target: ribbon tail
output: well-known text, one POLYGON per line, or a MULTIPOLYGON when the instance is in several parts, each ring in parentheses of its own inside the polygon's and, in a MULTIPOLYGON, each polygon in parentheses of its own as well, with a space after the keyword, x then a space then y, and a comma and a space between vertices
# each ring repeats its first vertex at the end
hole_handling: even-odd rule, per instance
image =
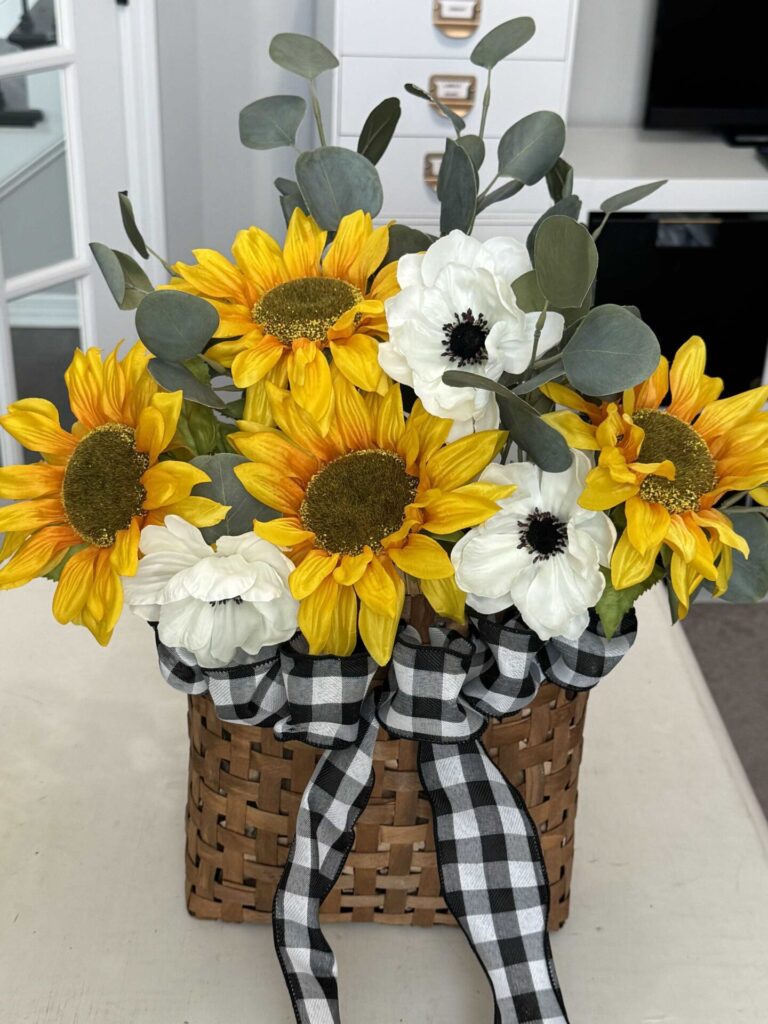
POLYGON ((437 857, 444 899, 460 925, 488 977, 495 999, 495 1024, 569 1024, 557 979, 547 929, 549 890, 537 830, 519 793, 490 760, 478 739, 458 744, 419 743, 419 769, 423 787, 432 806, 437 857))
POLYGON ((296 836, 277 890, 273 907, 273 930, 276 949, 298 1024, 340 1024, 336 960, 320 928, 319 918, 320 906, 340 875, 354 842, 354 826, 368 802, 373 786, 373 752, 379 729, 375 716, 375 696, 371 693, 363 703, 357 739, 348 747, 327 750, 319 761, 302 797, 297 817, 296 836))

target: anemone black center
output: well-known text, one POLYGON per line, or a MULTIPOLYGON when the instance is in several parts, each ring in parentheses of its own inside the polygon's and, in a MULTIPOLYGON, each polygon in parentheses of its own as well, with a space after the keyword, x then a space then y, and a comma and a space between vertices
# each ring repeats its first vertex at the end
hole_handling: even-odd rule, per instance
POLYGON ((380 549, 382 540, 402 525, 406 508, 416 494, 418 479, 407 474, 404 461, 394 452, 375 450, 361 450, 344 455, 329 463, 310 480, 300 511, 301 520, 306 528, 314 532, 320 545, 328 552, 355 555, 361 553, 367 544, 375 551, 380 549))
POLYGON ((146 494, 140 479, 148 467, 148 456, 136 449, 134 431, 127 425, 110 423, 95 428, 80 441, 67 465, 62 488, 62 500, 68 521, 75 531, 88 543, 97 547, 109 547, 114 543, 117 533, 129 527, 133 517, 141 513, 146 494))
POLYGON ((567 544, 567 525, 548 511, 540 511, 537 507, 525 519, 518 521, 518 527, 521 531, 518 549, 527 549, 530 554, 534 555, 533 562, 545 560, 564 551, 567 544))
POLYGON ((269 290, 253 308, 252 317, 266 332, 287 344, 298 338, 304 338, 318 342, 325 341, 328 331, 342 314, 355 307, 362 298, 361 292, 350 283, 332 277, 311 277, 295 279, 281 284, 269 290))
POLYGON ((470 308, 466 312, 459 314, 455 312, 453 320, 443 325, 445 356, 452 362, 457 362, 459 367, 484 362, 487 358, 485 343, 490 330, 487 320, 483 314, 474 315, 470 308))
POLYGON ((645 463, 661 462, 668 459, 675 465, 675 481, 651 474, 644 479, 640 487, 640 496, 647 501, 662 504, 670 513, 675 514, 699 509, 702 495, 715 488, 717 481, 716 464, 705 441, 691 426, 671 414, 657 410, 641 410, 632 415, 633 421, 646 432, 640 451, 639 461, 645 463))

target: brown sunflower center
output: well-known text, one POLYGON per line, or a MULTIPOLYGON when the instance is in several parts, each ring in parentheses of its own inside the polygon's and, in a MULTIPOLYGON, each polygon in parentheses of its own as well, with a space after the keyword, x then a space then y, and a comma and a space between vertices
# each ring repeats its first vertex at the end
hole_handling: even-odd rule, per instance
POLYGON ((110 547, 119 531, 128 528, 133 517, 141 513, 146 494, 140 478, 148 467, 148 455, 136 450, 134 430, 122 424, 106 424, 95 428, 80 441, 67 465, 62 488, 62 500, 68 521, 75 531, 88 543, 97 547, 110 547))
POLYGON ((252 319, 266 331, 288 345, 297 338, 305 338, 318 342, 326 341, 327 332, 342 314, 353 308, 364 296, 353 284, 335 278, 325 277, 310 277, 292 280, 278 285, 267 292, 253 308, 252 319))
POLYGON ((353 555, 361 553, 367 544, 374 550, 380 549, 382 539, 394 532, 402 525, 406 507, 413 501, 418 485, 417 478, 407 475, 404 461, 395 453, 381 450, 361 450, 339 457, 319 471, 309 482, 300 513, 304 526, 315 533, 319 544, 328 552, 353 555))
POLYGON ((676 468, 676 478, 672 481, 653 475, 646 477, 640 488, 640 496, 647 501, 660 503, 673 514, 699 509, 701 497, 714 488, 717 482, 717 475, 715 462, 705 442, 691 426, 671 414, 655 410, 641 410, 633 415, 633 421, 645 431, 645 437, 641 447, 640 462, 659 462, 670 459, 676 468))

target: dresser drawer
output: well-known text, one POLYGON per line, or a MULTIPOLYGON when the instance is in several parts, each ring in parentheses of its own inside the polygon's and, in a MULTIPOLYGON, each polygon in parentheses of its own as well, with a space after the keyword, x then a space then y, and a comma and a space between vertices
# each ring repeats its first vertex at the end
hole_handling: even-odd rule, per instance
MULTIPOLYGON (((454 133, 448 120, 432 105, 405 92, 403 86, 407 81, 429 90, 431 76, 444 76, 444 88, 464 97, 471 77, 474 81, 472 109, 465 116, 467 134, 479 131, 485 81, 483 72, 466 60, 363 57, 343 57, 337 94, 339 106, 338 132, 343 135, 355 135, 359 133, 370 110, 385 96, 398 96, 401 100, 403 111, 397 130, 398 136, 442 137, 454 133)), ((500 136, 514 122, 536 109, 550 109, 564 114, 567 101, 568 83, 567 64, 561 61, 506 61, 494 71, 492 98, 486 129, 487 136, 500 136)))
POLYGON ((572 14, 576 0, 482 0, 478 27, 469 37, 461 39, 449 38, 433 22, 433 0, 337 0, 337 44, 340 49, 340 55, 467 58, 479 39, 492 28, 505 21, 520 16, 532 16, 536 22, 537 31, 532 40, 513 56, 528 60, 541 59, 561 60, 566 58, 571 44, 572 14))

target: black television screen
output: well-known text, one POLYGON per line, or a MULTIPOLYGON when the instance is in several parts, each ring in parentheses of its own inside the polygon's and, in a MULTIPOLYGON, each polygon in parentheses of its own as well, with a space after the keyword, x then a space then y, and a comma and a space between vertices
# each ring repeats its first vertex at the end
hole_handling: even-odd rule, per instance
POLYGON ((648 94, 646 128, 708 128, 737 134, 768 132, 768 2, 762 0, 659 0, 648 94))

